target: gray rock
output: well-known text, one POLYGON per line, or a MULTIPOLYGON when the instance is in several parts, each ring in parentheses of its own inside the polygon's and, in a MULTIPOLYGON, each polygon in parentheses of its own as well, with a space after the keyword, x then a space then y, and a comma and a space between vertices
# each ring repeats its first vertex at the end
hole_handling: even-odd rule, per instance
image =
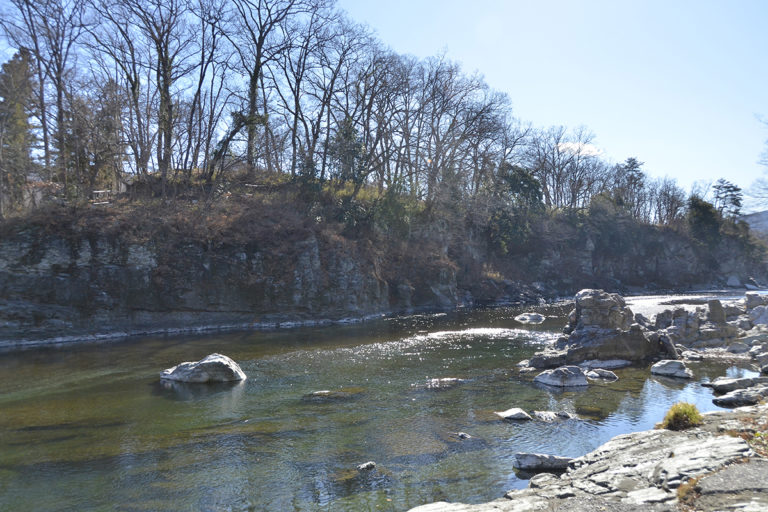
POLYGON ((518 322, 525 324, 539 324, 544 322, 545 317, 538 313, 528 312, 517 316, 513 318, 518 322))
POLYGON ((546 422, 552 422, 557 420, 570 419, 575 417, 569 413, 562 411, 555 412, 551 411, 533 411, 533 417, 539 420, 546 422))
POLYGON ((581 387, 589 385, 584 372, 579 366, 564 366, 551 370, 546 370, 542 372, 534 378, 534 382, 556 387, 581 387))
POLYGON ((736 354, 740 354, 748 352, 750 348, 750 346, 742 342, 733 342, 727 347, 728 352, 736 354))
POLYGON ((730 287, 742 287, 743 285, 741 281, 737 275, 730 275, 727 280, 726 285, 730 287))
POLYGON ((748 291, 745 295, 746 308, 748 311, 753 309, 758 306, 761 306, 765 304, 765 296, 756 292, 752 291, 748 291))
POLYGON ((552 471, 565 470, 572 461, 572 458, 534 453, 524 453, 515 453, 515 461, 514 466, 519 469, 530 471, 552 471))
POLYGON ((692 377, 692 373, 690 369, 688 369, 682 361, 674 360, 662 360, 655 364, 651 368, 651 373, 655 375, 659 375, 677 378, 683 378, 688 379, 692 377))
POLYGON ((699 361, 703 359, 703 355, 698 352, 694 350, 686 350, 682 352, 681 357, 686 360, 695 361, 699 361))
POLYGON ((717 299, 713 299, 708 301, 708 311, 707 318, 709 322, 716 324, 722 324, 726 322, 726 314, 721 302, 717 299))
POLYGON ((768 397, 768 386, 757 386, 744 389, 737 389, 719 397, 714 398, 713 401, 716 405, 726 407, 734 407, 746 405, 753 405, 759 403, 763 398, 768 397))
POLYGON ((526 412, 522 409, 518 408, 512 408, 505 411, 497 412, 493 413, 505 420, 532 420, 532 417, 526 412))
POLYGON ((228 357, 220 354, 214 353, 197 362, 184 362, 178 365, 163 371, 160 375, 161 379, 165 379, 184 382, 195 383, 218 382, 228 382, 244 380, 247 377, 238 364, 228 357))
POLYGON ((768 384, 768 379, 764 378, 749 377, 741 378, 732 378, 720 377, 711 382, 702 384, 707 387, 711 387, 715 393, 727 393, 739 389, 743 389, 751 387, 757 384, 768 384))
POLYGON ((768 306, 760 305, 750 310, 748 314, 750 319, 754 325, 768 325, 768 306))
POLYGON ((696 489, 698 496, 695 502, 696 510, 725 510, 749 512, 760 512, 768 510, 768 465, 768 460, 750 459, 744 463, 732 465, 711 475, 706 475, 697 482, 696 489))
POLYGON ((590 371, 586 373, 587 378, 593 380, 604 380, 613 381, 618 380, 618 376, 614 372, 599 368, 590 371))
POLYGON ((359 465, 356 467, 358 471, 369 471, 375 469, 376 465, 377 464, 373 461, 369 461, 359 465))

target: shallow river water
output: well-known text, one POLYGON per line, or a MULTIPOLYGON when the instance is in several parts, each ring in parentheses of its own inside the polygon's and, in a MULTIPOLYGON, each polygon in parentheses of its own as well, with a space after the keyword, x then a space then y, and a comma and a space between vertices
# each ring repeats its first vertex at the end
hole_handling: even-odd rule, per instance
POLYGON ((567 456, 581 456, 617 434, 652 428, 674 401, 690 401, 704 411, 713 410, 711 391, 699 384, 721 375, 738 376, 752 372, 723 363, 691 364, 695 377, 691 382, 651 377, 647 368, 618 369, 619 382, 592 385, 581 391, 560 392, 539 387, 517 376, 515 364, 556 339, 570 307, 561 304, 532 308, 549 316, 541 326, 522 326, 512 319, 522 310, 508 308, 384 319, 360 324, 255 332, 139 338, 121 342, 48 348, 0 354, 0 510, 105 510, 136 511, 185 510, 326 510, 331 511, 400 510, 437 500, 480 502, 498 498, 507 490, 527 486, 525 475, 517 475, 513 467, 515 452, 530 451, 567 456), (236 386, 161 385, 157 372, 185 360, 197 360, 212 352, 226 353, 240 364, 249 378, 236 386), (556 422, 505 423, 492 413, 510 408, 572 412, 579 418, 556 422), (466 380, 449 390, 428 389, 429 378, 457 377, 466 380), (316 390, 344 390, 342 399, 322 402, 306 396, 316 390), (376 470, 360 473, 354 467, 371 459, 377 463, 376 470), (472 439, 459 440, 457 432, 470 433, 472 439))

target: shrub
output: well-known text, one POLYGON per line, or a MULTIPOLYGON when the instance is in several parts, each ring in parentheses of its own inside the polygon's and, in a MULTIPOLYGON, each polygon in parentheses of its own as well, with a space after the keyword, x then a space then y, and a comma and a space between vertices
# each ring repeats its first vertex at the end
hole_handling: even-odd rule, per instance
POLYGON ((697 426, 702 423, 702 417, 695 405, 683 402, 678 402, 671 406, 662 422, 658 427, 671 430, 683 430, 697 426))

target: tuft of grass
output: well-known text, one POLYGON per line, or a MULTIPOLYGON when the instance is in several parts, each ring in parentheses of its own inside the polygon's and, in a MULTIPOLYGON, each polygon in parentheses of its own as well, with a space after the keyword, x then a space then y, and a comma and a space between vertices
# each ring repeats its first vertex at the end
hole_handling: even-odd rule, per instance
POLYGON ((698 488, 698 484, 701 477, 690 478, 679 486, 677 490, 677 496, 679 501, 683 504, 691 506, 697 497, 698 497, 700 489, 698 488))
POLYGON ((695 405, 684 402, 679 402, 672 405, 666 414, 663 421, 657 427, 672 430, 683 430, 697 426, 702 424, 703 419, 695 405))

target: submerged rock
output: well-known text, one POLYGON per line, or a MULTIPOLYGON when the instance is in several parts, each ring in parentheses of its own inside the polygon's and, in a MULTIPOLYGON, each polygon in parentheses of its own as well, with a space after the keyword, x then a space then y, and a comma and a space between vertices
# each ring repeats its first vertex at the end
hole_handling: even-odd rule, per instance
POLYGON ((577 366, 563 366, 552 370, 546 370, 542 372, 534 378, 534 382, 556 387, 581 387, 588 386, 587 378, 583 370, 577 366))
POLYGON ((425 389, 438 391, 443 390, 451 389, 466 381, 464 379, 449 377, 445 378, 433 378, 428 380, 424 386, 425 389))
POLYGON ((497 412, 493 413, 505 420, 532 420, 531 416, 521 408, 512 408, 505 411, 497 412))
POLYGON ((238 364, 228 357, 220 354, 214 353, 197 362, 184 362, 178 365, 163 371, 160 375, 161 379, 165 379, 184 382, 195 383, 220 382, 228 382, 244 380, 247 377, 238 364))
POLYGON ((513 318, 518 322, 525 324, 539 324, 544 322, 545 318, 544 316, 538 313, 527 312, 517 316, 513 318))
POLYGON ((363 388, 342 388, 344 389, 332 390, 320 390, 309 393, 302 397, 303 401, 321 403, 342 401, 351 400, 357 398, 363 394, 363 388))
POLYGON ((552 422, 558 420, 571 419, 575 417, 572 414, 562 411, 555 412, 551 411, 533 411, 533 417, 539 420, 546 422, 552 422))
POLYGON ((682 378, 689 379, 693 375, 690 369, 688 369, 682 361, 674 360, 662 360, 655 364, 651 368, 651 373, 655 375, 659 375, 677 378, 682 378))

